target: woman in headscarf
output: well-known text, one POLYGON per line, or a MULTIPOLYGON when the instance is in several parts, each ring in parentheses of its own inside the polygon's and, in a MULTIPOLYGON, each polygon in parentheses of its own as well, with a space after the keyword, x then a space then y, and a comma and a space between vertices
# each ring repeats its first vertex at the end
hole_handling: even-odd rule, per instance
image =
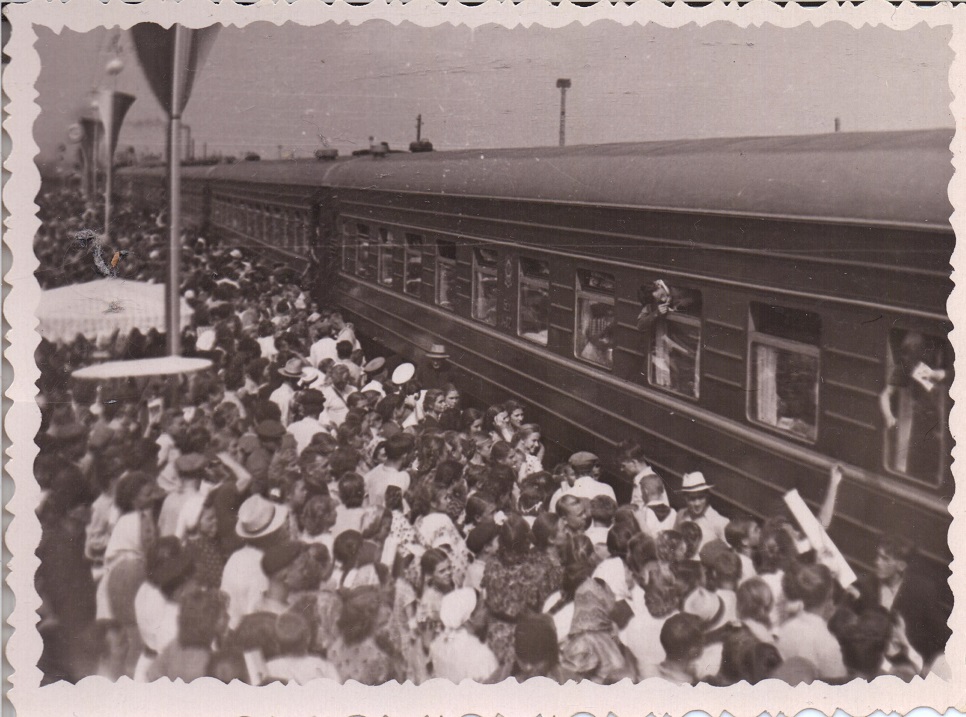
POLYGON ((505 518, 500 530, 498 551, 494 559, 488 561, 483 581, 489 618, 487 644, 497 657, 502 667, 506 668, 513 663, 513 637, 516 624, 521 615, 539 611, 544 602, 553 590, 551 573, 540 563, 534 565, 531 561, 531 537, 529 524, 518 514, 511 514, 505 518))
POLYGON ((613 616, 617 601, 612 590, 603 578, 588 577, 577 590, 574 597, 574 614, 567 639, 561 644, 561 665, 580 679, 585 679, 601 684, 612 684, 626 677, 634 678, 634 671, 626 656, 619 639, 617 627, 613 616))
POLYGON ((431 644, 430 655, 433 673, 437 677, 450 680, 456 683, 466 679, 482 682, 494 674, 498 667, 498 662, 492 652, 471 630, 469 624, 477 605, 477 593, 471 588, 462 588, 444 596, 440 606, 440 620, 442 624, 442 631, 431 644))

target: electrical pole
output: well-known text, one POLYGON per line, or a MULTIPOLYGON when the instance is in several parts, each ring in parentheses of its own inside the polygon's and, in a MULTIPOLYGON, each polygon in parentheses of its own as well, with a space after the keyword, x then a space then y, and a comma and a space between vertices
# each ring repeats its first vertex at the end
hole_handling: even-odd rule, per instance
POLYGON ((565 130, 566 108, 566 90, 571 87, 571 79, 562 78, 557 80, 556 87, 561 90, 560 111, 559 147, 565 146, 565 130))

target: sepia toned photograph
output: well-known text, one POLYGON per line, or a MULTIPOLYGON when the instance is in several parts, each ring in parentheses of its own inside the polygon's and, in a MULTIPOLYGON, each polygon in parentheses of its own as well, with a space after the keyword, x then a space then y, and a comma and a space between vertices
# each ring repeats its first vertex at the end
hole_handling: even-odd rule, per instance
POLYGON ((679 23, 597 21, 564 25, 419 22, 401 7, 383 17, 310 23, 226 19, 118 13, 88 27, 35 26, 29 189, 7 241, 16 259, 6 281, 30 290, 4 307, 27 327, 10 342, 30 367, 33 419, 21 424, 15 486, 35 497, 14 518, 36 525, 35 540, 12 549, 30 557, 39 690, 93 684, 145 690, 151 683, 244 686, 505 684, 548 691, 600 684, 623 694, 645 680, 659 690, 813 685, 833 696, 880 678, 892 693, 953 679, 963 659, 952 657, 953 342, 954 156, 953 25, 679 23))

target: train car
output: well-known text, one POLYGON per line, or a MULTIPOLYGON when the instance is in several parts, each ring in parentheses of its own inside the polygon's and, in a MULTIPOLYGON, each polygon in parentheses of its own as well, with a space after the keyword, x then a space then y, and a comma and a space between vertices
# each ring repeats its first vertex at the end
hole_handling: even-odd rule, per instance
POLYGON ((608 459, 621 439, 638 439, 673 490, 685 471, 702 470, 713 484, 723 511, 767 515, 788 489, 795 488, 813 505, 822 501, 831 465, 841 462, 846 474, 831 535, 855 565, 868 568, 882 529, 906 535, 943 575, 948 570, 948 502, 952 492, 948 414, 952 364, 946 303, 951 290, 950 259, 955 239, 949 222, 950 130, 708 140, 557 148, 405 154, 332 163, 279 163, 219 169, 210 176, 211 223, 222 228, 238 222, 237 239, 287 246, 262 209, 254 228, 239 217, 247 200, 284 208, 300 202, 315 218, 317 257, 337 277, 335 297, 363 333, 393 351, 416 359, 433 342, 447 343, 464 390, 484 403, 518 395, 529 404, 529 415, 566 449, 589 449, 608 459))

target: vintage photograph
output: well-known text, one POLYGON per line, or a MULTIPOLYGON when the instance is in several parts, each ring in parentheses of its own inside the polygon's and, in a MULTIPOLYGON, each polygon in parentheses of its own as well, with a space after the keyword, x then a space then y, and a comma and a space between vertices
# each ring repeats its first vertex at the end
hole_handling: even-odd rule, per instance
POLYGON ((42 685, 68 685, 92 676, 138 683, 212 678, 225 684, 391 683, 528 681, 725 686, 949 679, 952 458, 952 199, 954 121, 951 26, 686 24, 428 25, 375 18, 349 24, 128 22, 83 29, 36 27, 36 231, 16 249, 36 259, 15 281, 36 283, 36 427, 32 473, 14 481, 35 481, 38 666, 42 685))

